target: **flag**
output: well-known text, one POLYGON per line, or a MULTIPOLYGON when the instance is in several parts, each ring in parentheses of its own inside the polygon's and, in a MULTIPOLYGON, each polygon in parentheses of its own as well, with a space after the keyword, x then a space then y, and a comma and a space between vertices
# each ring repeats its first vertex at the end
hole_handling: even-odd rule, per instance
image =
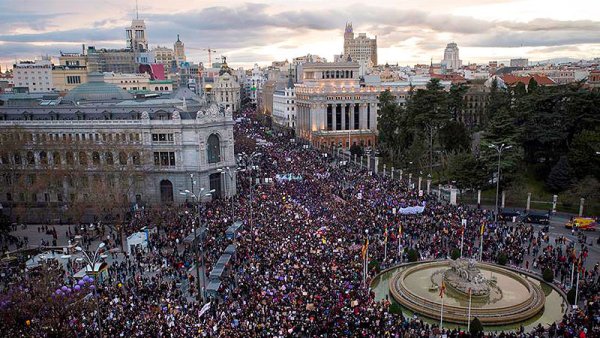
POLYGON ((363 261, 366 257, 366 256, 368 245, 368 238, 362 248, 361 253, 361 257, 362 255, 363 261))
POLYGON ((399 230, 398 228, 399 237, 403 236, 402 235, 402 226, 403 225, 399 224, 399 230))
POLYGON ((440 290, 440 293, 439 294, 440 298, 443 298, 445 293, 446 285, 445 287, 445 283, 442 279, 440 290))
POLYGON ((387 225, 386 225, 384 233, 384 243, 388 244, 387 243, 388 241, 388 230, 387 225))
POLYGON ((583 271, 583 264, 581 255, 580 254, 577 265, 578 267, 578 271, 581 272, 583 271))
POLYGON ((481 224, 480 235, 483 236, 485 227, 485 223, 483 223, 481 224))
POLYGON ((211 303, 209 302, 210 303, 205 304, 201 309, 199 313, 199 317, 201 317, 204 313, 210 309, 211 303))

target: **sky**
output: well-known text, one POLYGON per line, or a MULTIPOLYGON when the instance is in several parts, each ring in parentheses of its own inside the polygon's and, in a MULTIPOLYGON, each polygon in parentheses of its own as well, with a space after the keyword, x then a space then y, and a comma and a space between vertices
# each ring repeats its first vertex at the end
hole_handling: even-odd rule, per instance
MULTIPOLYGON (((207 63, 207 48, 216 50, 212 58, 226 56, 230 66, 247 68, 256 63, 262 66, 311 53, 333 61, 333 55, 343 52, 343 33, 346 22, 352 22, 355 33, 364 32, 371 37, 377 36, 379 63, 408 65, 441 61, 446 43, 457 42, 463 63, 486 63, 491 60, 503 61, 523 57, 535 61, 557 58, 589 59, 600 56, 600 0, 372 0, 359 2, 351 0, 277 0, 263 1, 159 0, 139 0, 139 18, 145 20, 150 46, 173 46, 178 34, 185 45, 188 60, 207 63)), ((125 29, 136 15, 136 0, 0 0, 0 66, 4 69, 16 60, 36 59, 43 55, 58 56, 61 52, 80 52, 83 44, 106 48, 125 48, 125 29)))

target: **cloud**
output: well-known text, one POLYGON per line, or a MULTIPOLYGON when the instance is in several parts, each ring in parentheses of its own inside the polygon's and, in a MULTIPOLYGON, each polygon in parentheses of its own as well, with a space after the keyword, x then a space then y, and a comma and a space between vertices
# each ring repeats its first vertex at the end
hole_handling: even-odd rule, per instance
MULTIPOLYGON (((416 8, 400 5, 393 7, 377 6, 372 2, 359 5, 331 0, 322 6, 280 5, 276 3, 232 3, 227 6, 214 6, 198 8, 189 4, 178 12, 155 9, 155 13, 144 13, 150 45, 172 46, 178 33, 186 45, 188 55, 206 60, 206 52, 201 50, 210 47, 217 50, 219 54, 228 54, 237 59, 230 61, 254 63, 253 57, 267 61, 302 50, 329 58, 342 49, 342 36, 345 23, 352 20, 355 32, 366 32, 371 36, 377 35, 380 50, 412 49, 402 55, 421 56, 421 62, 428 61, 430 55, 441 55, 445 44, 453 40, 458 43, 462 51, 466 48, 511 48, 523 46, 545 48, 565 46, 564 52, 575 51, 576 45, 600 43, 600 38, 590 32, 600 31, 600 21, 588 20, 560 20, 556 18, 536 18, 523 22, 504 20, 485 20, 475 17, 454 14, 462 11, 438 10, 434 0, 426 0, 416 8), (326 45, 318 50, 310 49, 326 45)), ((57 5, 50 0, 45 6, 29 10, 22 5, 15 10, 19 2, 15 0, 3 0, 0 10, 0 38, 0 59, 6 59, 7 55, 51 53, 56 54, 58 49, 83 43, 110 48, 125 46, 124 30, 129 21, 129 14, 111 5, 111 13, 103 18, 101 8, 88 20, 80 21, 86 12, 53 14, 48 11, 49 7, 56 11, 57 5), (77 24, 61 25, 68 18, 77 18, 77 24)), ((473 1, 460 0, 460 6, 494 4, 498 0, 473 1)), ((79 10, 89 5, 78 5, 79 10)))

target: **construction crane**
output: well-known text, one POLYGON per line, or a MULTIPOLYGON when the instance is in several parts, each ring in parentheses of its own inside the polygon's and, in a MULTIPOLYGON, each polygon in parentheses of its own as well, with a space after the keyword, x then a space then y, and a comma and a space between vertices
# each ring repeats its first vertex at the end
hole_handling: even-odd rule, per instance
POLYGON ((212 53, 216 53, 217 51, 210 48, 211 47, 205 48, 196 48, 187 46, 184 48, 189 49, 196 50, 207 51, 208 53, 208 68, 212 67, 212 53))

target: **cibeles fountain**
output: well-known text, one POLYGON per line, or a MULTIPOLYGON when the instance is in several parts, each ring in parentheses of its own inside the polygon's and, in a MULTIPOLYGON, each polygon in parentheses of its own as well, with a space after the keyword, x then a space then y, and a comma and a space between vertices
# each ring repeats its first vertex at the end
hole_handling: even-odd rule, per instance
POLYGON ((546 300, 545 295, 538 281, 500 266, 460 259, 455 261, 437 261, 415 264, 399 270, 389 279, 389 289, 393 298, 404 307, 415 313, 432 318, 440 318, 442 302, 439 292, 443 280, 446 287, 444 299, 443 316, 444 321, 461 324, 466 324, 470 319, 477 317, 483 325, 499 326, 520 323, 532 318, 543 312, 546 300))

